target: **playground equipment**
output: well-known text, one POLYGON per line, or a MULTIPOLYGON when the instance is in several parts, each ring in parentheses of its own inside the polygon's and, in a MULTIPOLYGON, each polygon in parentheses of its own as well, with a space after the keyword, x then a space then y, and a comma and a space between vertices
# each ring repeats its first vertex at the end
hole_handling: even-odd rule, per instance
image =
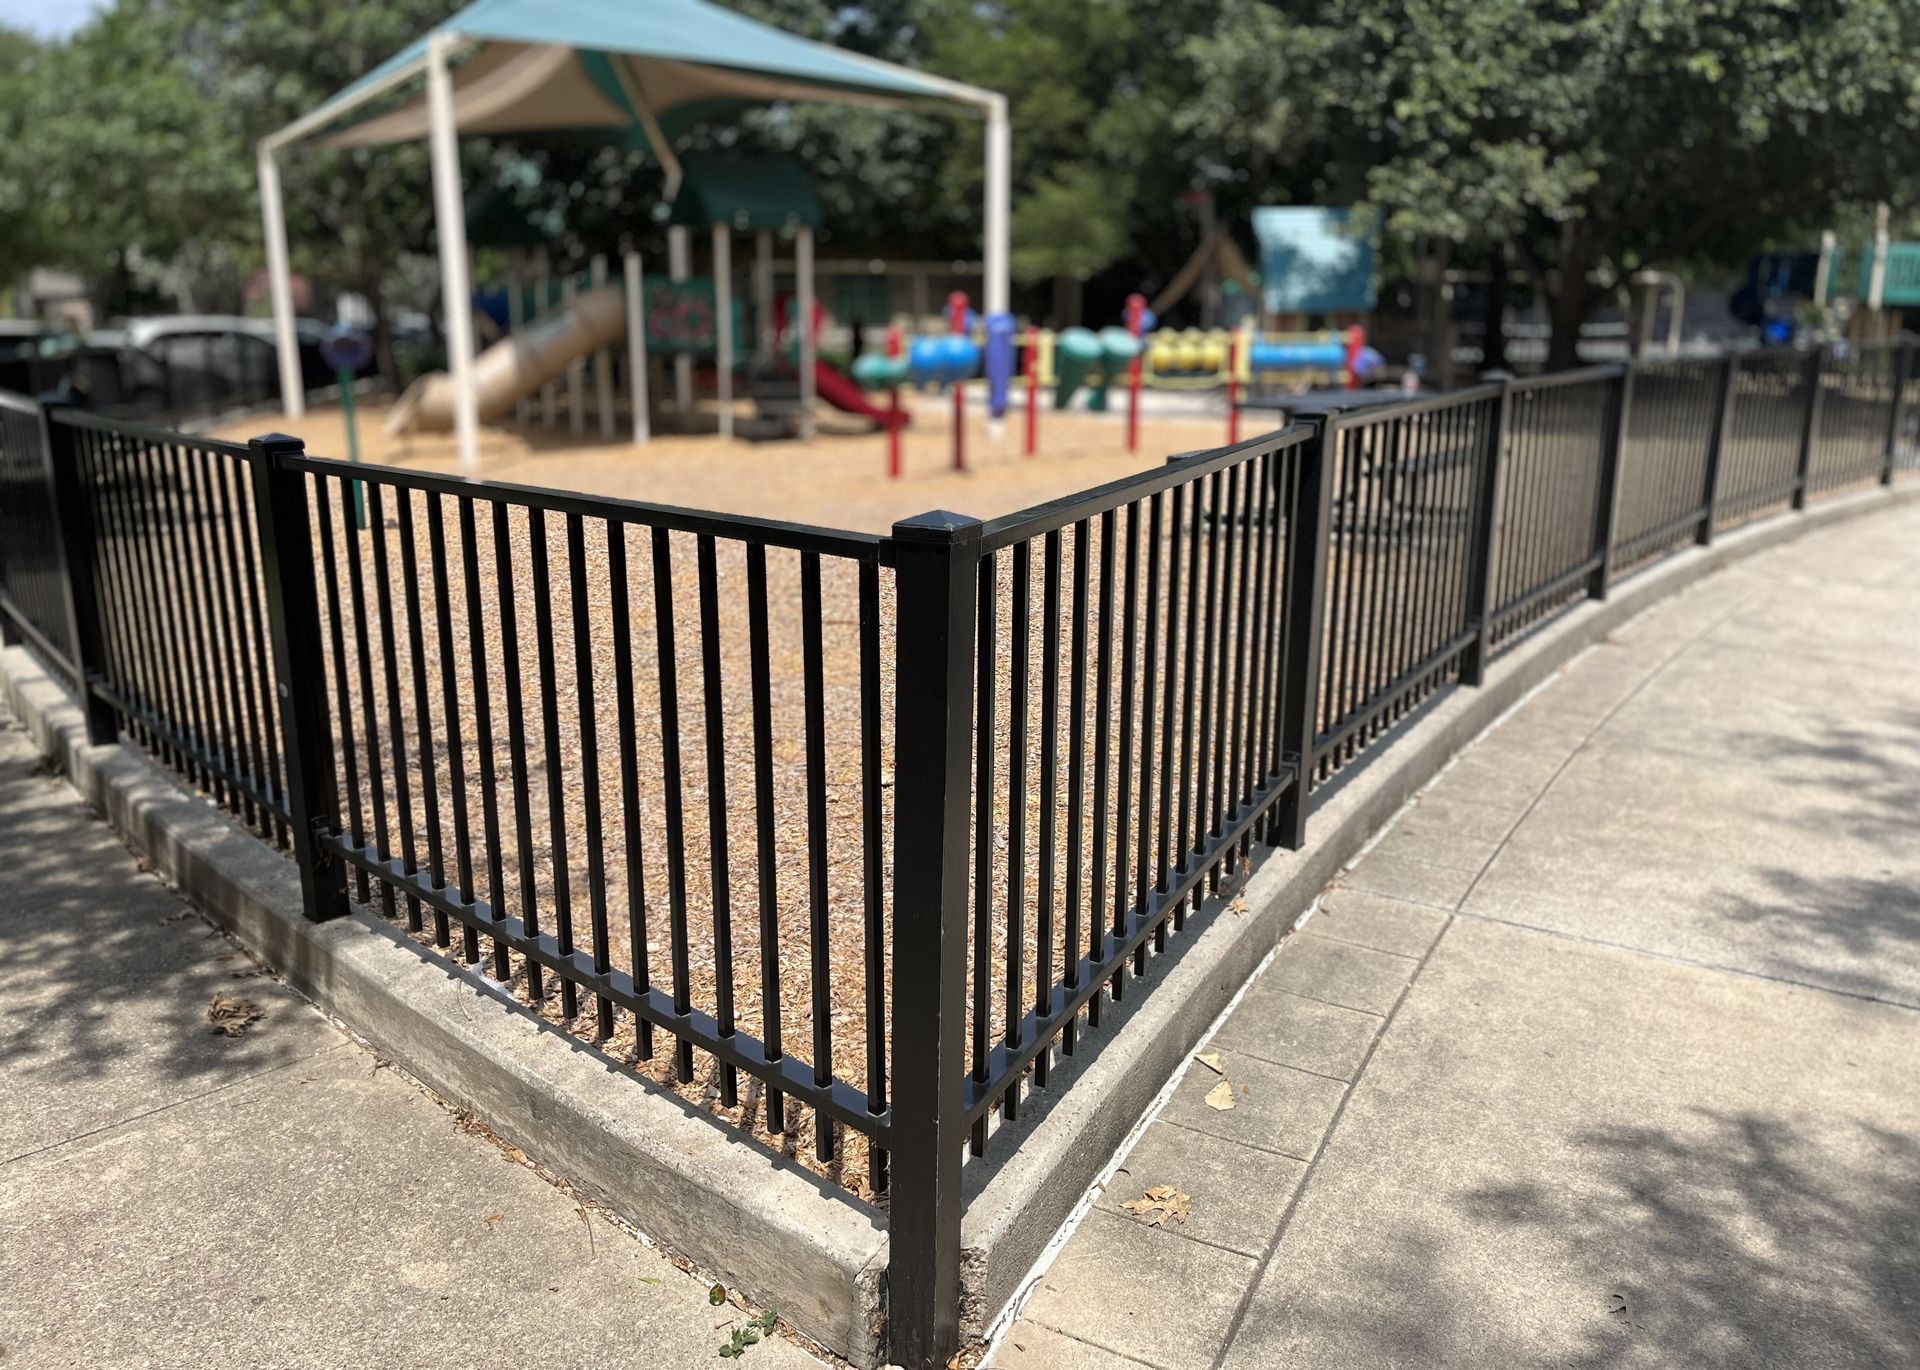
MULTIPOLYGON (((1223 390, 1227 405, 1229 442, 1238 441, 1241 413, 1247 407, 1269 407, 1247 397, 1254 388, 1322 383, 1357 388, 1378 362, 1361 328, 1290 334, 1262 334, 1247 325, 1238 330, 1161 330, 1143 296, 1129 297, 1125 325, 1093 330, 1074 326, 1056 332, 1029 327, 1017 342, 1011 316, 994 316, 981 323, 958 293, 949 300, 949 332, 903 340, 891 329, 885 353, 865 352, 853 362, 852 379, 867 391, 891 390, 897 407, 900 386, 946 386, 953 396, 954 468, 964 469, 964 387, 977 381, 986 383, 988 415, 997 420, 1006 413, 1013 376, 1017 369, 1025 389, 1023 449, 1029 457, 1038 451, 1040 392, 1052 389, 1055 410, 1066 410, 1083 392, 1089 412, 1106 412, 1112 386, 1125 383, 1129 400, 1124 441, 1129 452, 1139 451, 1142 390, 1223 390)), ((895 429, 889 460, 890 475, 899 475, 898 434, 895 429)))
MULTIPOLYGON (((280 156, 304 140, 351 148, 428 143, 451 375, 453 420, 463 467, 477 463, 480 398, 472 321, 465 205, 459 155, 459 136, 593 131, 644 141, 658 156, 671 205, 684 179, 675 141, 697 124, 753 104, 810 99, 898 107, 933 101, 967 105, 984 116, 983 286, 989 311, 1005 312, 1008 294, 1011 134, 1005 96, 798 38, 702 0, 651 0, 645 7, 609 6, 590 0, 477 0, 325 103, 260 142, 257 155, 264 233, 285 408, 294 417, 305 407, 294 326, 293 281, 279 171, 280 156)), ((687 224, 669 231, 669 268, 677 278, 686 271, 687 224)), ((803 295, 811 294, 811 237, 797 251, 803 295)), ((691 392, 691 359, 676 363, 676 388, 685 399, 691 392)), ((803 393, 812 384, 813 367, 801 365, 803 393)))

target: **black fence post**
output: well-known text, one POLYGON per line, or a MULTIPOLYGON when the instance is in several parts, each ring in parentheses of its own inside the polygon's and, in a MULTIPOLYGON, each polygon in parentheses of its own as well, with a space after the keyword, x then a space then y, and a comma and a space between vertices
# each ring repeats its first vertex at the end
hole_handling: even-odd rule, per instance
POLYGON ((1905 416, 1905 387, 1911 371, 1913 343, 1904 339, 1891 348, 1892 396, 1880 484, 1892 485, 1897 464, 1900 435, 1905 416))
POLYGON ((1594 530, 1594 553, 1600 560, 1589 579, 1588 597, 1605 600, 1612 574, 1615 534, 1633 397, 1635 363, 1630 360, 1623 365, 1614 388, 1607 448, 1603 458, 1596 495, 1594 530))
POLYGON ((1717 384, 1715 409, 1704 470, 1702 497, 1703 516, 1695 537, 1696 545, 1709 546, 1713 541, 1718 512, 1718 497, 1725 452, 1731 434, 1741 357, 1736 353, 1730 353, 1724 358, 1717 384))
POLYGON ((1491 653, 1491 635, 1494 606, 1494 543, 1499 523, 1501 468, 1506 444, 1510 398, 1510 382, 1502 379, 1495 401, 1495 410, 1474 491, 1469 555, 1467 607, 1470 618, 1467 625, 1476 635, 1461 657, 1462 683, 1473 686, 1483 685, 1491 653))
POLYGON ((1319 709, 1318 691, 1326 609, 1327 571, 1334 476, 1330 468, 1337 449, 1337 417, 1327 413, 1295 413, 1291 421, 1313 425, 1314 437, 1296 449, 1298 466, 1292 506, 1287 510, 1283 573, 1282 674, 1277 739, 1282 764, 1292 767, 1293 780, 1274 808, 1265 841, 1298 851, 1305 843, 1319 709))
POLYGON ((961 1166, 967 1136, 963 1094, 973 652, 981 523, 965 516, 935 511, 892 526, 896 588, 894 894, 893 1038, 892 1173, 889 1212, 889 1336, 891 1361, 908 1370, 945 1367, 959 1345, 961 1166))
POLYGON ((1822 380, 1826 348, 1818 345, 1810 352, 1807 364, 1807 385, 1809 394, 1803 415, 1803 425, 1791 506, 1797 512, 1806 508, 1810 491, 1813 459, 1817 443, 1820 418, 1823 407, 1823 389, 1822 380))
POLYGON ((306 916, 315 922, 342 916, 348 911, 344 870, 319 844, 319 835, 340 827, 332 722, 325 689, 327 676, 314 566, 306 474, 283 469, 282 460, 304 454, 301 440, 272 433, 250 441, 253 493, 269 619, 286 773, 286 797, 306 916))
POLYGON ((85 719, 87 741, 94 746, 112 743, 118 738, 119 722, 116 711, 95 688, 95 681, 107 679, 107 646, 97 592, 95 536, 86 487, 82 479, 73 428, 56 420, 56 406, 43 408, 42 428, 47 475, 55 517, 53 533, 60 566, 79 699, 85 719))

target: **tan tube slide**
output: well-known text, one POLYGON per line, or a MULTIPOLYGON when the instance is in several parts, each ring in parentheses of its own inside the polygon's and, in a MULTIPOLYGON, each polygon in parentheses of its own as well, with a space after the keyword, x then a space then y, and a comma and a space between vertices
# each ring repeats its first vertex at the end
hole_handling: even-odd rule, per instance
MULTIPOLYGON (((509 415, 518 401, 561 374, 575 360, 622 341, 628 328, 623 287, 611 284, 580 295, 573 305, 490 347, 475 360, 475 384, 479 419, 486 423, 509 415)), ((415 430, 443 433, 454 428, 453 385, 448 373, 433 373, 420 378, 404 392, 387 418, 386 431, 394 435, 415 430)))

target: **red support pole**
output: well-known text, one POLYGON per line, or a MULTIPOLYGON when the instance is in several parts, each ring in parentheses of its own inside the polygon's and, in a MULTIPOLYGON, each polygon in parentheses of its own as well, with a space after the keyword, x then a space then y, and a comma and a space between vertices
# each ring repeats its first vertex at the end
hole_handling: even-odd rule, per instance
POLYGON ((1226 394, 1228 413, 1227 444, 1231 446, 1239 441, 1240 418, 1238 372, 1240 335, 1237 329, 1229 332, 1227 356, 1227 371, 1226 394))
POLYGON ((1027 348, 1024 360, 1024 371, 1027 382, 1024 455, 1030 458, 1036 454, 1037 440, 1039 332, 1038 327, 1029 327, 1027 339, 1027 348))
MULTIPOLYGON (((890 388, 890 408, 893 419, 888 428, 888 444, 889 478, 897 480, 902 476, 902 433, 900 388, 897 381, 890 388)), ((897 325, 889 328, 886 338, 886 354, 889 359, 897 360, 902 354, 903 347, 900 329, 897 325)))
POLYGON ((1364 326, 1355 324, 1347 330, 1346 341, 1346 375, 1345 388, 1352 390, 1360 389, 1361 384, 1357 368, 1360 356, 1366 345, 1366 335, 1364 326))
POLYGON ((1129 296, 1126 303, 1126 324, 1133 337, 1143 345, 1136 352, 1129 366, 1129 409, 1127 427, 1127 451, 1137 453, 1139 445, 1139 418, 1144 348, 1143 339, 1146 302, 1145 297, 1135 292, 1129 296))
MULTIPOLYGON (((953 470, 965 472, 965 409, 964 382, 960 377, 952 380, 953 410, 953 470)), ((967 297, 963 291, 949 294, 947 305, 950 332, 958 337, 966 334, 967 297)))

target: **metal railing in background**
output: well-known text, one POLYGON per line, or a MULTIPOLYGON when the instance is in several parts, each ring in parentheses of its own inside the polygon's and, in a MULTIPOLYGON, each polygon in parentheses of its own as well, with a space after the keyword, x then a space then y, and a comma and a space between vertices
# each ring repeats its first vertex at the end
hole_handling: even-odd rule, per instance
POLYGON ((1475 550, 1482 538, 1505 398, 1502 386, 1490 384, 1416 402, 1327 415, 1319 421, 1327 517, 1319 528, 1325 586, 1312 635, 1319 647, 1312 757, 1314 783, 1325 781, 1461 670, 1463 660, 1478 651, 1476 584, 1486 576, 1475 550))
POLYGON ((403 922, 425 954, 463 962, 555 1024, 865 1196, 887 1199, 891 1357, 905 1366, 943 1365, 958 1343, 962 1170, 1086 1042, 1160 955, 1178 956, 1247 877, 1255 844, 1302 846, 1316 794, 1455 683, 1478 685, 1496 653, 1642 566, 1764 513, 1914 466, 1911 344, 1600 367, 1365 409, 1304 414, 1296 426, 987 523, 942 513, 902 522, 882 537, 320 460, 281 436, 238 446, 0 400, 0 624, 79 689, 90 739, 142 746, 296 859, 309 917, 337 917, 356 901, 403 922))
POLYGON ((79 681, 73 650, 73 613, 60 528, 48 474, 46 416, 40 405, 0 391, 0 624, 6 635, 25 643, 71 687, 79 681))

